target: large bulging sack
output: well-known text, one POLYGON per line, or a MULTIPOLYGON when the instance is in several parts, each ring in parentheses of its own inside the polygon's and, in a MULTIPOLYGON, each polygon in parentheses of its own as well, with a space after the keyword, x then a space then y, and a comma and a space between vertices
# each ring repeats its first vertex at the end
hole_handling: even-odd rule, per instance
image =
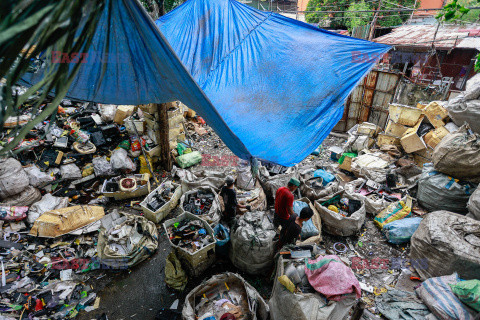
POLYGON ((473 194, 470 197, 468 201, 467 206, 469 212, 468 216, 477 220, 480 220, 480 190, 478 187, 473 194))
POLYGON ((410 256, 412 265, 423 279, 447 275, 457 272, 462 279, 476 279, 480 274, 480 221, 475 220, 461 215, 446 211, 436 211, 429 214, 424 218, 411 238, 411 249, 410 256))
POLYGON ((435 169, 443 173, 451 176, 457 179, 468 181, 480 182, 480 136, 476 134, 470 134, 468 126, 462 126, 457 132, 448 134, 445 138, 441 140, 434 150, 432 159, 435 169))
POLYGON ((450 100, 447 107, 449 114, 453 121, 458 126, 462 126, 466 122, 474 132, 480 133, 480 75, 478 74, 467 81, 466 91, 462 93, 450 100))
POLYGON ((30 185, 36 187, 41 187, 47 183, 48 183, 54 180, 54 177, 46 173, 41 171, 36 165, 32 165, 32 166, 27 167, 24 169, 28 176, 30 185))
POLYGON ((216 275, 191 290, 186 297, 181 317, 185 320, 210 319, 220 319, 222 315, 228 312, 234 315, 236 319, 265 320, 269 319, 269 307, 257 291, 240 276, 237 274, 228 272, 216 275), (213 291, 232 297, 228 299, 206 299, 201 302, 195 301, 205 294, 208 294, 213 291))
POLYGON ((237 173, 238 171, 236 185, 240 188, 246 190, 253 190, 255 187, 256 178, 252 176, 251 167, 247 161, 240 159, 239 164, 237 168, 237 173))
POLYGON ((1 202, 0 205, 13 206, 29 206, 33 204, 38 201, 40 201, 42 197, 41 192, 33 186, 29 186, 20 193, 16 195, 9 197, 1 202))
POLYGON ((286 173, 280 174, 273 176, 264 176, 266 175, 261 176, 260 181, 266 195, 269 202, 275 199, 276 191, 281 187, 286 187, 289 181, 293 177, 297 177, 297 172, 295 167, 287 169, 286 173))
POLYGON ((471 194, 475 191, 477 185, 460 181, 457 182, 453 177, 451 177, 434 170, 432 164, 425 164, 423 168, 422 174, 418 184, 417 200, 421 206, 430 211, 445 210, 463 214, 467 213, 467 203, 471 194))
POLYGON ((146 259, 155 252, 158 246, 158 232, 154 223, 141 216, 115 211, 106 216, 101 221, 102 226, 98 237, 97 250, 99 259, 101 263, 115 268, 125 268, 130 267, 146 259))
POLYGON ((20 162, 13 158, 7 158, 7 159, 0 161, 0 198, 2 199, 19 194, 29 186, 29 179, 27 174, 24 170, 20 162))
POLYGON ((347 194, 342 188, 341 190, 325 198, 319 199, 314 202, 315 208, 320 215, 324 230, 333 235, 346 236, 352 236, 359 232, 365 220, 366 214, 364 199, 354 194, 347 194), (343 216, 338 212, 329 209, 330 204, 332 204, 334 199, 339 199, 341 198, 345 198, 349 200, 355 200, 360 202, 360 207, 348 216, 343 216))
POLYGON ((235 266, 241 270, 247 273, 256 275, 266 273, 270 268, 273 263, 273 258, 276 251, 276 241, 274 240, 276 233, 274 226, 265 212, 248 212, 239 218, 236 227, 231 233, 231 249, 229 253, 230 259, 235 266))
POLYGON ((305 272, 305 261, 301 259, 285 259, 280 255, 277 264, 275 280, 269 304, 273 320, 316 320, 320 319, 331 320, 344 319, 348 314, 355 301, 355 294, 351 294, 341 301, 326 300, 326 298, 315 290, 310 284, 307 276, 305 272), (299 288, 301 292, 291 293, 279 280, 281 276, 286 276, 291 280, 293 284, 299 288))

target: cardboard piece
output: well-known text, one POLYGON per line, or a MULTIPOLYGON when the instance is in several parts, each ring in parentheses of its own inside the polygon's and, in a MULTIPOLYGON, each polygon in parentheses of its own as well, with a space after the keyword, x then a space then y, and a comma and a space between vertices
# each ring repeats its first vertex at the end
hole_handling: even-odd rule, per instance
POLYGON ((400 141, 402 146, 406 153, 412 153, 426 148, 427 146, 423 140, 418 134, 418 130, 422 122, 424 117, 422 116, 418 121, 415 126, 407 130, 405 134, 403 136, 400 141))
POLYGON ((379 147, 383 146, 384 145, 400 145, 400 138, 396 136, 388 134, 378 134, 376 142, 379 147))
POLYGON ((135 106, 131 105, 119 105, 115 114, 114 121, 114 122, 118 124, 123 125, 125 118, 126 118, 132 115, 135 110, 135 106))
POLYGON ((400 124, 407 126, 414 126, 418 121, 422 115, 423 110, 416 108, 408 106, 397 104, 389 104, 389 113, 390 119, 394 121, 395 123, 400 124))
POLYGON ((402 137, 409 128, 403 125, 395 123, 394 121, 390 120, 387 125, 385 132, 388 135, 392 135, 398 137, 402 137))
POLYGON ((430 147, 434 149, 437 145, 449 132, 445 127, 441 126, 429 132, 424 136, 424 140, 426 144, 430 147))
POLYGON ((446 123, 447 118, 448 120, 448 112, 446 108, 434 101, 430 103, 425 107, 424 111, 425 115, 431 124, 436 128, 443 127, 446 123))

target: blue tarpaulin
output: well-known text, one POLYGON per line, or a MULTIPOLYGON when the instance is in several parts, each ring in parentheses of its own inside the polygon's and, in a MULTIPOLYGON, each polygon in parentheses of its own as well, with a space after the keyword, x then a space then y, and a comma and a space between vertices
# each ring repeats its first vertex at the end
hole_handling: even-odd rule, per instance
MULTIPOLYGON (((272 13, 259 11, 233 0, 190 0, 157 21, 158 29, 135 0, 109 0, 88 56, 93 58, 86 62, 68 93, 69 98, 115 104, 133 104, 156 103, 180 100, 200 114, 237 156, 246 159, 254 157, 287 166, 300 162, 319 145, 342 116, 344 101, 355 86, 369 71, 381 55, 389 50, 388 46, 336 34, 272 13)), ((35 77, 29 81, 36 83, 35 77)))

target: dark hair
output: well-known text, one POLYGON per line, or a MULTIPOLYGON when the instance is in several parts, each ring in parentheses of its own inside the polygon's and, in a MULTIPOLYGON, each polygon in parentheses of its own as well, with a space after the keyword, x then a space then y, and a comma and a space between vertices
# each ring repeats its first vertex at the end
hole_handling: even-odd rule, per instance
POLYGON ((301 210, 300 215, 300 219, 306 219, 306 220, 310 219, 313 215, 314 214, 313 210, 309 207, 305 207, 301 210))
POLYGON ((294 186, 297 187, 296 185, 290 182, 288 182, 287 186, 290 187, 294 186))

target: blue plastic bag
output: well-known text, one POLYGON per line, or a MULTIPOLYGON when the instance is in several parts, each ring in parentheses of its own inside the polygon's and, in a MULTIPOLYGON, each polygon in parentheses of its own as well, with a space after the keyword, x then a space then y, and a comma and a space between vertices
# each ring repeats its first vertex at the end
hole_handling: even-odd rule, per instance
MULTIPOLYGON (((304 222, 301 232, 301 239, 304 240, 313 236, 317 236, 319 233, 319 231, 315 226, 312 221, 312 219, 307 220, 309 221, 304 222)), ((308 203, 306 203, 302 201, 294 201, 293 205, 293 209, 295 213, 299 216, 302 209, 306 207, 308 207, 308 203)))
POLYGON ((224 226, 222 224, 218 224, 213 230, 214 231, 214 235, 216 239, 216 252, 222 255, 228 255, 228 243, 230 240, 229 230, 224 226), (221 232, 225 235, 225 239, 221 240, 217 237, 221 232))
POLYGON ((335 176, 332 174, 322 169, 319 169, 314 172, 314 177, 321 177, 323 181, 322 182, 322 183, 324 186, 331 182, 335 180, 335 176))
POLYGON ((394 221, 384 225, 383 230, 388 241, 394 244, 399 244, 404 243, 409 241, 413 234, 417 229, 419 225, 423 218, 416 217, 414 218, 406 218, 399 220, 394 221))

